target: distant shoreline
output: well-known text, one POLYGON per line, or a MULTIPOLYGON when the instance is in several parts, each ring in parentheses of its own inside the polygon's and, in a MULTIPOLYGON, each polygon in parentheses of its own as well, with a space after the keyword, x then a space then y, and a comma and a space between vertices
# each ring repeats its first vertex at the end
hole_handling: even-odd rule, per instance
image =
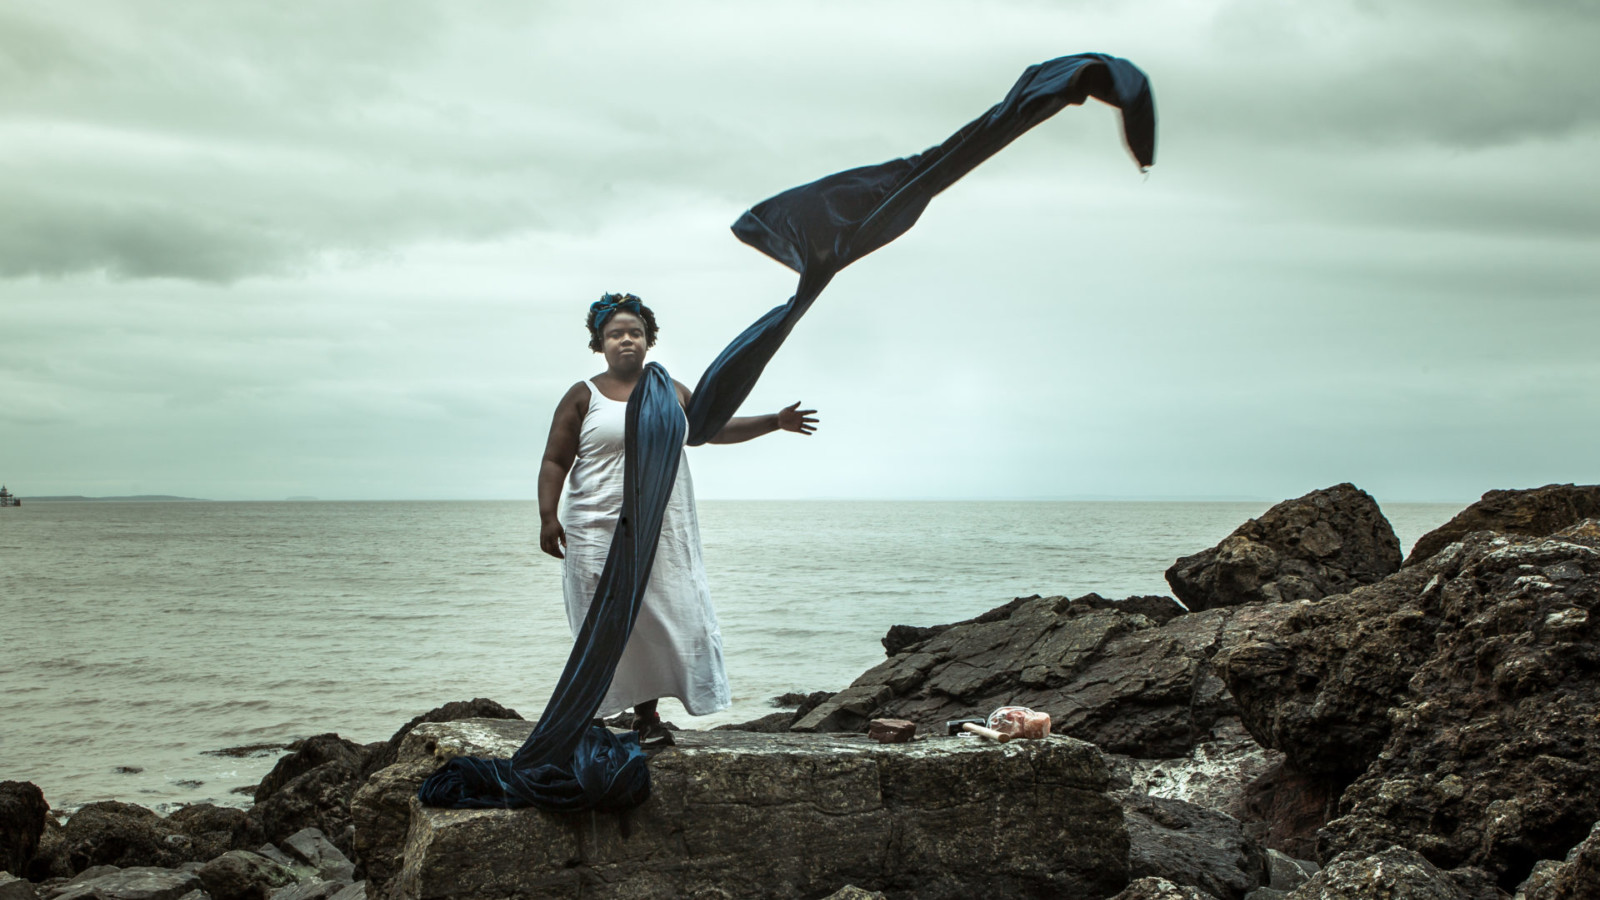
POLYGON ((18 498, 28 502, 190 502, 213 502, 202 498, 195 498, 166 495, 145 495, 92 497, 77 495, 60 495, 56 496, 26 496, 18 498))

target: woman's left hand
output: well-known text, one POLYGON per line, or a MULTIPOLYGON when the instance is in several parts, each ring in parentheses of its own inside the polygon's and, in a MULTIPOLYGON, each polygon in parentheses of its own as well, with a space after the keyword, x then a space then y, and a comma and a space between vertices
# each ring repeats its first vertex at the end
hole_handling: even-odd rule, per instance
POLYGON ((800 402, 796 402, 780 410, 777 415, 779 428, 786 431, 794 432, 804 435, 809 435, 816 430, 818 420, 814 415, 817 411, 813 409, 802 410, 798 409, 800 402))

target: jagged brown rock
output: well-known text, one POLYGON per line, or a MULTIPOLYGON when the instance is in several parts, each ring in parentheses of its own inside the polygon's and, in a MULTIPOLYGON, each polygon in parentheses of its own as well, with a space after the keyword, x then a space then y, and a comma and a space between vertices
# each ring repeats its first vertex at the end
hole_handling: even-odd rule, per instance
POLYGON ((36 886, 32 883, 8 872, 0 871, 0 900, 40 900, 36 886))
POLYGON ((31 782, 5 781, 0 783, 0 870, 19 876, 26 876, 28 864, 38 849, 40 838, 44 830, 49 807, 40 788, 31 782))
POLYGON ((1243 821, 1260 824, 1260 833, 1252 832, 1264 846, 1281 852, 1295 859, 1314 859, 1317 855, 1317 834, 1321 827, 1337 815, 1338 801, 1349 780, 1305 774, 1285 760, 1261 774, 1240 791, 1241 810, 1237 816, 1243 821))
POLYGON ((1161 877, 1149 876, 1136 879, 1110 900, 1218 900, 1213 895, 1190 886, 1175 884, 1161 877))
POLYGON ((257 792, 257 802, 251 812, 269 841, 278 842, 307 827, 315 827, 325 834, 345 853, 352 853, 350 801, 359 786, 367 749, 331 734, 308 740, 301 749, 281 759, 257 792), (321 761, 307 767, 294 762, 301 752, 321 761), (279 776, 299 769, 286 781, 279 776))
POLYGON ((1591 520, 1542 539, 1494 538, 1462 556, 1456 575, 1436 578, 1424 592, 1437 608, 1434 650, 1409 679, 1409 691, 1389 714, 1393 726, 1383 750, 1342 796, 1341 815, 1322 829, 1319 846, 1324 857, 1348 850, 1369 851, 1392 842, 1416 849, 1442 868, 1473 866, 1487 870, 1508 890, 1527 877, 1537 860, 1559 858, 1584 839, 1600 816, 1600 543, 1600 522, 1591 520))
POLYGON ((1563 861, 1546 861, 1540 866, 1536 866, 1533 875, 1518 889, 1526 900, 1592 900, 1600 891, 1600 823, 1596 823, 1585 840, 1571 850, 1563 861))
POLYGON ((159 867, 136 866, 107 871, 94 877, 74 881, 59 893, 55 894, 53 900, 182 900, 192 895, 198 900, 201 883, 198 877, 192 873, 159 867))
POLYGON ((1391 847, 1374 854, 1351 852, 1331 860, 1323 870, 1288 895, 1291 900, 1421 900, 1473 900, 1450 876, 1413 851, 1398 847, 1391 847))
POLYGON ((440 765, 431 755, 419 754, 375 772, 358 788, 351 801, 351 814, 354 827, 353 845, 356 859, 362 866, 373 898, 385 897, 385 889, 399 873, 404 862, 403 853, 410 824, 411 804, 422 781, 440 765))
POLYGON ((258 785, 253 799, 258 805, 285 788, 294 780, 316 768, 331 764, 354 767, 358 773, 365 757, 365 748, 334 733, 324 733, 291 743, 289 753, 277 760, 273 768, 258 785))
POLYGON ((405 736, 416 726, 425 722, 440 722, 474 718, 485 718, 521 720, 521 716, 513 709, 507 708, 489 698, 475 698, 469 701, 452 701, 413 718, 393 734, 390 739, 368 756, 362 772, 363 779, 375 772, 394 763, 399 748, 405 736))
POLYGON ((184 806, 168 815, 167 823, 188 835, 194 842, 194 859, 211 859, 232 850, 243 850, 259 845, 266 839, 259 822, 245 811, 234 807, 223 807, 207 803, 184 806))
POLYGON ((1404 565, 1408 567, 1425 561, 1440 550, 1474 532, 1485 531, 1529 537, 1544 537, 1588 518, 1600 518, 1600 485, 1551 484, 1540 488, 1523 490, 1491 490, 1446 523, 1418 539, 1404 565))
POLYGON ((1328 777, 1341 787, 1375 760, 1390 732, 1388 710, 1405 700, 1411 676, 1431 653, 1440 627, 1439 586, 1457 575, 1465 560, 1495 538, 1483 534, 1472 542, 1368 586, 1313 602, 1291 604, 1274 629, 1259 629, 1253 641, 1241 642, 1218 654, 1216 663, 1246 727, 1260 744, 1284 752, 1291 764, 1303 774, 1328 777))
POLYGON ((1158 758, 1183 756, 1221 718, 1234 714, 1233 702, 1211 664, 1213 654, 1274 625, 1288 610, 1283 604, 1222 609, 1173 617, 1164 624, 1095 595, 1075 599, 1030 597, 1019 599, 968 622, 937 629, 930 639, 903 648, 793 724, 794 731, 859 733, 873 717, 914 720, 922 733, 942 733, 945 721, 987 714, 1000 705, 1020 705, 1051 714, 1054 732, 1089 741, 1111 752, 1158 758))
POLYGON ((782 711, 769 714, 750 721, 717 726, 712 730, 737 730, 764 733, 779 733, 789 731, 793 724, 817 706, 834 696, 834 692, 818 691, 807 694, 791 693, 774 699, 774 705, 785 705, 784 701, 792 701, 796 707, 793 711, 782 711))
POLYGON ((1262 747, 1253 740, 1234 716, 1219 721, 1208 735, 1184 757, 1165 759, 1140 759, 1118 754, 1106 754, 1119 788, 1158 797, 1182 800, 1228 815, 1239 821, 1248 837, 1265 847, 1269 829, 1259 816, 1253 815, 1247 802, 1249 789, 1266 773, 1273 772, 1282 760, 1282 754, 1262 747))
POLYGON ((294 882, 294 873, 286 867, 261 855, 246 850, 232 850, 207 862, 195 872, 212 900, 268 900, 276 890, 294 882))
POLYGON ((1115 795, 1123 810, 1130 841, 1129 873, 1131 878, 1158 877, 1199 889, 1221 900, 1240 900, 1267 881, 1267 859, 1261 847, 1245 835, 1240 823, 1228 815, 1176 799, 1152 797, 1135 792, 1121 792, 1115 795))
POLYGON ((1216 546, 1178 561, 1166 571, 1166 579, 1180 601, 1192 611, 1254 603, 1317 599, 1377 581, 1400 568, 1401 556, 1398 539, 1371 496, 1347 482, 1277 504, 1260 517, 1246 522, 1216 546))
POLYGON ((197 859, 192 839, 154 812, 141 806, 115 801, 101 801, 83 806, 74 813, 62 829, 60 844, 53 849, 57 858, 51 867, 53 872, 77 874, 96 866, 169 868, 197 859))

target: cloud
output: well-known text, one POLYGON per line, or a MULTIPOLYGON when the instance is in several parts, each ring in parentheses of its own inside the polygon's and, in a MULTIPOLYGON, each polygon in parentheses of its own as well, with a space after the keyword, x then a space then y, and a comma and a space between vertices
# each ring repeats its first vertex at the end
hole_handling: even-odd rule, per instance
MULTIPOLYGON (((339 264, 438 240, 487 241, 538 231, 572 232, 690 197, 714 197, 735 209, 804 179, 930 146, 996 100, 1024 64, 1091 46, 1124 52, 1152 71, 1173 159, 1252 157, 1283 145, 1341 158, 1348 147, 1430 147, 1478 150, 1588 133, 1600 115, 1586 58, 1600 31, 1591 6, 1493 4, 1377 6, 1356 2, 1304 7, 1245 0, 1206 7, 1153 1, 1116 15, 1088 5, 854 4, 823 2, 778 8, 699 3, 671 7, 623 3, 596 17, 573 9, 491 2, 465 10, 426 0, 390 4, 334 3, 310 9, 265 2, 211 3, 164 3, 159 20, 122 3, 22 3, 0 13, 0 136, 10 155, 0 188, 13 201, 0 225, 0 277, 63 277, 96 272, 120 279, 171 278, 224 283, 339 264)), ((1053 165, 1091 153, 1076 136, 1101 126, 1071 112, 1051 129, 1053 165)), ((1567 212, 1589 228, 1590 210, 1567 212)))

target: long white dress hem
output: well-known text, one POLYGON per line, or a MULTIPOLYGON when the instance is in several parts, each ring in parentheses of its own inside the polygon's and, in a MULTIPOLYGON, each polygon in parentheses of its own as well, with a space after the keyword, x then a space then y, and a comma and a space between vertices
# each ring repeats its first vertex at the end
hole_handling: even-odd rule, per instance
MULTIPOLYGON (((731 693, 726 674, 721 635, 705 575, 692 480, 685 451, 666 510, 655 559, 636 623, 598 715, 607 716, 652 699, 671 697, 680 701, 691 716, 706 715, 731 706, 731 693)), ((591 380, 587 384, 591 396, 580 434, 578 454, 567 480, 561 517, 566 536, 563 591, 570 629, 575 637, 592 602, 622 505, 626 402, 608 399, 591 380)))

